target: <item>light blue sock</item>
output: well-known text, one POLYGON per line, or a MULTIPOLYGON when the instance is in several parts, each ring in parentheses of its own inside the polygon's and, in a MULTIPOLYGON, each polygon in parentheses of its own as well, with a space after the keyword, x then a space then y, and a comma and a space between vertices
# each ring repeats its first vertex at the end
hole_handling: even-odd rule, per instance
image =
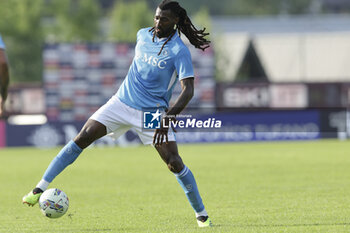
POLYGON ((198 213, 204 210, 204 206, 202 202, 202 200, 199 193, 195 179, 192 173, 189 168, 185 166, 181 172, 179 173, 175 173, 175 175, 179 183, 183 189, 191 205, 195 211, 197 213, 198 213))
POLYGON ((82 151, 82 150, 74 141, 70 141, 58 154, 52 161, 45 172, 43 178, 46 181, 51 183, 54 178, 59 174, 69 165, 75 161, 82 151))

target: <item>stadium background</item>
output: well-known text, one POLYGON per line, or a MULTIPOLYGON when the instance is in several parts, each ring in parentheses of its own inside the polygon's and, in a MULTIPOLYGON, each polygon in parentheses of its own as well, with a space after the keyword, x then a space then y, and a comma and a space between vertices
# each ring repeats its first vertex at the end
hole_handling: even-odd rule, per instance
MULTIPOLYGON (((194 173, 207 209, 214 225, 210 232, 350 232, 350 200, 349 143, 347 131, 347 116, 349 77, 349 0, 180 0, 190 14, 196 25, 209 27, 213 48, 204 54, 197 50, 193 55, 195 63, 198 78, 196 82, 196 94, 190 107, 204 118, 207 114, 226 119, 229 126, 218 132, 190 132, 177 138, 183 142, 197 142, 179 146, 179 154, 194 173), (225 141, 229 143, 198 143, 225 141)), ((0 181, 4 190, 0 195, 0 232, 203 232, 196 224, 192 210, 172 174, 150 146, 128 146, 140 144, 136 136, 130 132, 117 143, 108 138, 98 143, 111 146, 88 148, 75 163, 58 176, 50 186, 64 190, 70 198, 70 206, 66 215, 53 221, 43 216, 38 208, 28 208, 22 205, 22 196, 30 191, 62 146, 55 147, 74 137, 87 115, 116 89, 128 63, 137 30, 151 24, 155 7, 160 1, 74 0, 0 0, 0 32, 7 46, 11 71, 10 95, 7 104, 8 113, 0 124, 0 151, 0 181), (54 147, 41 149, 35 147, 54 147)))
MULTIPOLYGON (((210 116, 225 118, 227 124, 221 132, 183 132, 177 139, 181 143, 224 142, 286 140, 315 140, 323 138, 337 138, 344 139, 348 138, 347 109, 350 103, 350 75, 349 56, 350 22, 348 1, 304 0, 297 4, 291 1, 269 2, 270 8, 259 10, 254 1, 249 4, 238 1, 223 1, 222 5, 228 12, 213 7, 211 3, 202 4, 199 10, 188 3, 189 11, 196 18, 197 25, 210 27, 212 47, 204 52, 190 47, 196 74, 195 95, 189 106, 193 110, 201 110, 199 117, 210 112, 210 116)), ((28 39, 19 40, 19 35, 9 29, 4 23, 0 23, 0 30, 6 44, 11 64, 12 78, 7 105, 7 114, 0 124, 0 147, 25 146, 50 147, 64 144, 74 137, 86 119, 112 96, 117 90, 127 72, 133 56, 134 37, 118 39, 118 31, 130 16, 123 17, 122 10, 129 6, 146 7, 151 16, 156 3, 149 1, 134 1, 127 3, 106 1, 62 1, 62 11, 45 11, 44 7, 36 20, 28 21, 29 29, 40 25, 45 29, 36 43, 41 42, 38 48, 31 44, 35 30, 28 31, 28 39), (100 17, 90 17, 97 25, 98 37, 85 36, 83 32, 79 37, 60 37, 60 17, 65 14, 65 10, 78 12, 99 7, 100 17), (18 42, 33 48, 39 55, 40 64, 31 76, 30 70, 34 65, 29 57, 24 61, 24 54, 18 61, 16 55, 18 42), (120 23, 112 24, 117 20, 113 12, 119 13, 120 23), (108 35, 109 31, 115 32, 115 36, 108 35), (29 25, 31 21, 38 25, 29 25), (87 7, 83 4, 96 5, 87 7), (28 68, 28 72, 20 72, 28 68)), ((123 146, 139 144, 139 140, 133 132, 129 132, 116 142, 109 138, 104 138, 96 143, 113 146, 117 144, 123 146)), ((56 4, 60 1, 42 1, 36 0, 33 7, 40 3, 47 7, 56 4)), ((27 15, 17 15, 19 23, 26 20, 27 15)), ((175 89, 174 98, 180 91, 179 84, 175 89)), ((19 9, 21 4, 29 4, 12 1, 19 9)), ((140 23, 134 23, 133 27, 138 28, 140 23)), ((75 20, 71 14, 67 19, 75 20)), ((139 17, 150 16, 146 13, 139 17)))

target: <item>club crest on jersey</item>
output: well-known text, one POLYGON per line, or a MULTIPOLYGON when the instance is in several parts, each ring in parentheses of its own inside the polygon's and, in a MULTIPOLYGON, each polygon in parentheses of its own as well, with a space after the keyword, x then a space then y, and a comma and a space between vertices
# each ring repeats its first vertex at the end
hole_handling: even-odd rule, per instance
POLYGON ((166 56, 169 54, 168 49, 164 48, 162 52, 163 55, 166 56))
POLYGON ((143 62, 148 63, 148 64, 161 69, 165 69, 165 67, 167 63, 165 60, 162 60, 157 57, 152 55, 148 55, 147 53, 142 53, 144 54, 137 53, 135 57, 137 61, 138 60, 141 60, 143 62))

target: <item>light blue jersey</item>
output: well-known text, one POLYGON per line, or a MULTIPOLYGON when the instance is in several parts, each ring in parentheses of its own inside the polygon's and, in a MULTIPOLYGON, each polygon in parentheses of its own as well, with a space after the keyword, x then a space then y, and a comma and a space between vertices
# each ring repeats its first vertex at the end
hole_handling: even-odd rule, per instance
POLYGON ((164 47, 160 55, 158 56, 160 50, 166 39, 160 39, 155 36, 155 42, 152 42, 153 33, 148 31, 151 28, 143 28, 137 34, 137 41, 135 51, 135 56, 124 81, 116 94, 121 101, 133 108, 141 110, 147 108, 167 108, 171 97, 173 88, 177 80, 181 80, 190 77, 194 77, 191 55, 189 51, 177 33, 172 37, 164 47))
POLYGON ((1 34, 0 36, 0 49, 5 49, 5 45, 2 39, 1 34))

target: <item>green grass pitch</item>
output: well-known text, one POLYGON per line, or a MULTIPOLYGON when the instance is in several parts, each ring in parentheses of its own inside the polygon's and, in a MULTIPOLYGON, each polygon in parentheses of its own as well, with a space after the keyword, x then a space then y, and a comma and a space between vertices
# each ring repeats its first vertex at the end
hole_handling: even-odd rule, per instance
POLYGON ((322 232, 350 232, 350 141, 323 140, 310 142, 294 142, 180 145, 179 150, 184 162, 194 173, 205 205, 215 226, 210 229, 201 229, 197 227, 194 214, 175 178, 167 169, 152 147, 114 148, 96 148, 88 149, 49 186, 60 188, 70 197, 70 206, 66 215, 58 219, 49 219, 43 216, 37 206, 29 207, 22 205, 21 198, 36 185, 49 163, 60 149, 43 150, 28 148, 0 149, 0 232, 162 232, 322 232))

